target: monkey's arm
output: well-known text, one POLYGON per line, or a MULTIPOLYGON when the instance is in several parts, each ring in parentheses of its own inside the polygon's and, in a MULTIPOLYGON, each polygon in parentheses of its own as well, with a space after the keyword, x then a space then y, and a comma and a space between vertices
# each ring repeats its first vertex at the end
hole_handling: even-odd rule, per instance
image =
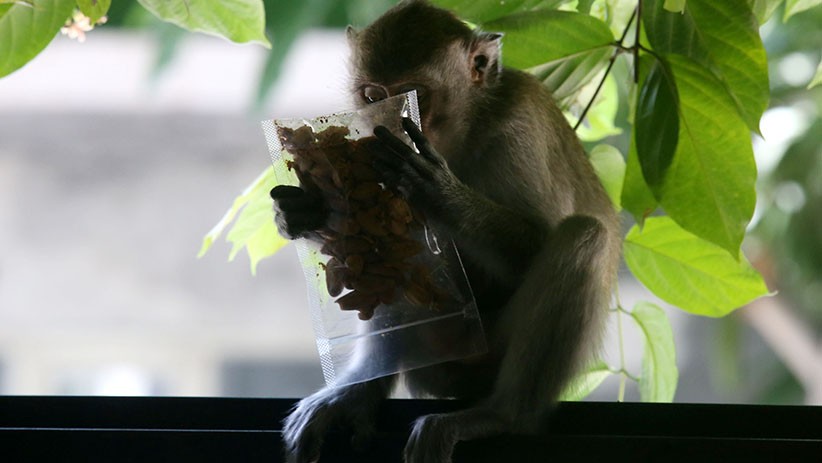
POLYGON ((530 216, 495 202, 481 193, 469 187, 454 175, 444 158, 433 148, 411 119, 403 118, 403 126, 417 148, 417 152, 397 138, 384 127, 377 127, 374 133, 388 148, 379 162, 379 166, 388 181, 396 184, 407 192, 412 203, 421 207, 456 235, 463 250, 472 254, 474 258, 485 264, 493 274, 501 276, 521 274, 530 263, 535 253, 535 246, 546 241, 550 233, 550 225, 537 215, 530 216))

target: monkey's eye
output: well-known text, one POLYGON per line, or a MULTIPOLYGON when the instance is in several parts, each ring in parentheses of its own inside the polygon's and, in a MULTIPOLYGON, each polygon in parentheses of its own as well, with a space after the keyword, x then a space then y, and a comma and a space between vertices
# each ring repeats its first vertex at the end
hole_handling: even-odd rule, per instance
POLYGON ((388 96, 386 92, 382 87, 374 86, 365 86, 362 90, 362 96, 364 100, 368 103, 373 103, 384 99, 388 96))

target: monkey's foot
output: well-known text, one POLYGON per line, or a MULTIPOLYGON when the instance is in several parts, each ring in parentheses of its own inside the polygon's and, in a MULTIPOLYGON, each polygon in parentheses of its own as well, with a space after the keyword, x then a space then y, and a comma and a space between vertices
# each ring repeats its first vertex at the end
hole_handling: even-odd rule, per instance
POLYGON ((501 433, 509 429, 507 422, 501 415, 492 410, 485 408, 472 408, 450 413, 426 415, 417 419, 405 448, 405 463, 450 463, 454 447, 458 441, 479 438, 501 433))

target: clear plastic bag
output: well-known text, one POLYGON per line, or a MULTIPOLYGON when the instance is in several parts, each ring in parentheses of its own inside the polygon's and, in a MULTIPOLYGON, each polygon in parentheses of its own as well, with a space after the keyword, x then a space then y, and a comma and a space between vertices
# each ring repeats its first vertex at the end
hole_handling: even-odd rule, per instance
POLYGON ((358 111, 307 119, 267 120, 262 123, 270 151, 278 184, 295 185, 322 194, 331 211, 327 225, 318 230, 319 241, 303 239, 295 241, 307 283, 312 319, 325 380, 328 385, 350 384, 447 361, 456 360, 485 352, 486 344, 475 302, 453 241, 426 221, 418 211, 413 210, 400 192, 384 185, 371 165, 372 151, 381 147, 373 137, 373 128, 382 124, 410 146, 410 139, 401 127, 401 117, 410 117, 419 127, 419 116, 415 91, 370 104, 358 111))

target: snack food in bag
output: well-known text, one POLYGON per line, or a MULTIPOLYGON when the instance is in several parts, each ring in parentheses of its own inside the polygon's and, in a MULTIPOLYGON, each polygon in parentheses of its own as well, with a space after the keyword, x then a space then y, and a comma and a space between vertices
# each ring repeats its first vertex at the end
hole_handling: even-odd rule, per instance
POLYGON ((419 127, 419 116, 415 91, 367 105, 361 110, 309 119, 266 120, 263 125, 278 183, 297 186, 321 196, 329 209, 328 222, 317 231, 317 240, 296 239, 296 246, 307 282, 312 319, 325 380, 328 385, 349 384, 446 361, 455 360, 482 353, 487 349, 475 302, 453 242, 408 203, 400 191, 383 183, 373 164, 375 150, 385 149, 373 135, 373 128, 382 124, 410 146, 410 140, 401 127, 401 117, 410 117, 419 127))

